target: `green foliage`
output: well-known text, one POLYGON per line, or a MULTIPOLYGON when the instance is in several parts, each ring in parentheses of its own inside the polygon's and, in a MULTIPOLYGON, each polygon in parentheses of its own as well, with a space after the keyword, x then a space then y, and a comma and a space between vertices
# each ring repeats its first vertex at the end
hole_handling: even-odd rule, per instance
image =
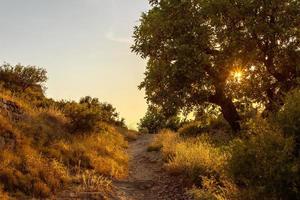
POLYGON ((160 130, 165 128, 167 129, 176 130, 178 129, 180 125, 180 121, 179 117, 175 116, 173 116, 167 117, 163 112, 158 109, 154 107, 150 106, 147 111, 144 117, 141 119, 139 125, 138 123, 138 127, 140 132, 152 133, 150 134, 156 133, 160 130))
POLYGON ((298 27, 300 18, 298 13, 299 1, 290 0, 250 1, 238 0, 234 1, 220 0, 211 0, 207 1, 197 0, 175 1, 169 0, 150 1, 151 7, 149 11, 143 14, 140 20, 141 24, 134 29, 135 44, 131 49, 142 57, 148 59, 145 78, 139 87, 145 89, 148 102, 172 110, 189 109, 210 103, 220 106, 223 115, 234 130, 239 130, 240 117, 237 111, 236 104, 240 104, 240 110, 247 110, 255 103, 265 104, 268 111, 274 111, 281 103, 281 97, 294 86, 299 75, 299 63, 300 58, 299 47, 300 36, 298 27), (241 81, 231 80, 232 72, 238 69, 243 76, 241 81), (234 105, 232 100, 236 99, 237 101, 234 105))
POLYGON ((15 66, 12 66, 8 64, 3 64, 5 65, 0 66, 0 91, 6 93, 8 92, 23 99, 25 101, 30 101, 32 106, 39 108, 43 108, 50 107, 53 102, 53 100, 46 98, 44 94, 45 90, 44 84, 47 79, 47 73, 45 69, 40 68, 33 66, 24 66, 19 64, 15 66))
POLYGON ((145 89, 148 102, 172 111, 187 109, 191 110, 195 107, 208 103, 212 103, 221 106, 223 115, 230 123, 235 130, 239 130, 239 117, 235 107, 231 99, 225 93, 225 86, 226 80, 229 75, 229 69, 224 67, 232 63, 231 56, 233 52, 226 36, 215 34, 223 28, 216 26, 211 26, 211 18, 214 17, 212 13, 206 13, 205 6, 212 2, 192 1, 151 1, 152 7, 149 12, 143 14, 141 20, 141 24, 136 28, 134 33, 135 43, 132 49, 144 58, 149 58, 144 80, 139 87, 145 89))
POLYGON ((290 92, 287 96, 283 108, 278 112, 277 117, 277 122, 279 123, 280 127, 282 127, 285 133, 292 135, 296 137, 300 138, 300 90, 299 88, 290 92))
POLYGON ((293 137, 286 137, 281 131, 281 129, 263 119, 257 119, 249 122, 241 137, 235 138, 229 137, 225 140, 224 135, 229 134, 222 129, 220 134, 214 133, 211 129, 199 136, 189 137, 181 137, 174 133, 171 134, 167 131, 163 131, 157 135, 148 148, 150 150, 161 150, 163 157, 166 162, 166 168, 170 173, 183 174, 192 179, 196 187, 188 192, 194 199, 212 199, 216 200, 239 199, 299 199, 300 173, 299 157, 294 156, 295 141, 293 137))
POLYGON ((300 154, 300 89, 298 88, 292 91, 287 95, 283 108, 278 112, 276 117, 276 121, 286 134, 294 136, 295 138, 296 143, 295 154, 299 156, 300 154))
MULTIPOLYGON (((119 121, 119 115, 116 111, 116 110, 111 104, 107 103, 100 103, 98 99, 99 98, 91 98, 90 96, 86 96, 86 97, 81 98, 79 102, 80 105, 84 105, 86 107, 91 110, 93 110, 98 113, 99 117, 100 117, 100 121, 108 123, 116 123, 120 122, 121 124, 121 121, 119 121)), ((123 126, 125 125, 123 124, 122 124, 123 126)))
POLYGON ((83 132, 81 131, 91 132, 95 130, 96 126, 99 121, 99 113, 95 110, 89 108, 85 105, 79 104, 75 102, 70 102, 72 103, 66 103, 66 105, 64 105, 63 111, 70 120, 70 128, 72 132, 83 132))
POLYGON ((228 162, 228 172, 238 186, 240 186, 241 190, 242 199, 299 199, 299 165, 293 156, 294 141, 292 137, 287 138, 282 135, 280 131, 263 120, 260 120, 252 124, 249 132, 250 136, 246 139, 237 139, 232 142, 231 149, 231 157, 228 162))
POLYGON ((57 104, 60 109, 62 109, 65 114, 70 120, 70 128, 72 132, 92 132, 97 130, 99 122, 104 122, 118 126, 125 127, 124 120, 122 119, 120 120, 115 108, 110 104, 104 103, 100 103, 98 99, 87 96, 81 99, 78 103, 73 101, 71 102, 65 102, 63 101, 57 104))
POLYGON ((33 66, 25 66, 27 67, 20 65, 12 66, 8 64, 3 64, 5 65, 0 66, 0 80, 5 88, 15 92, 25 92, 23 91, 29 88, 33 89, 38 90, 41 92, 43 91, 42 86, 42 84, 46 82, 47 78, 46 73, 48 73, 44 69, 33 66))

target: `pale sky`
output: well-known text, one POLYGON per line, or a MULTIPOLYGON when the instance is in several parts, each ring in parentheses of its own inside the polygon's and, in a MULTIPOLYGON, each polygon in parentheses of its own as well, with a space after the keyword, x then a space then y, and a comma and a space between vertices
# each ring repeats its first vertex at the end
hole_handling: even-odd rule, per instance
POLYGON ((132 40, 133 26, 137 24, 142 11, 149 9, 147 0, 0 0, 0 63, 6 62, 14 65, 18 63, 25 65, 34 65, 45 68, 48 72, 47 96, 56 99, 78 100, 80 97, 88 95, 99 98, 100 101, 112 103, 125 119, 128 127, 135 127, 140 118, 144 115, 146 108, 143 91, 139 91, 137 87, 142 80, 146 62, 130 51, 132 40))

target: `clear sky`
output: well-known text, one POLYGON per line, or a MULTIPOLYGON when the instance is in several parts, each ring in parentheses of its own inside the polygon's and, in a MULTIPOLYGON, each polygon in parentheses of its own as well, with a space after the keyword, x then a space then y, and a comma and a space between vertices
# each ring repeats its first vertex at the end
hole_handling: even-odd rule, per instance
POLYGON ((13 64, 34 65, 47 69, 49 79, 47 83, 47 96, 56 99, 78 100, 80 97, 88 95, 98 97, 101 101, 113 104, 125 119, 129 127, 135 127, 139 119, 144 115, 146 108, 143 92, 137 89, 138 84, 142 81, 146 62, 130 51, 132 39, 133 26, 137 24, 141 12, 148 10, 148 0, 0 0, 0 62, 13 64))

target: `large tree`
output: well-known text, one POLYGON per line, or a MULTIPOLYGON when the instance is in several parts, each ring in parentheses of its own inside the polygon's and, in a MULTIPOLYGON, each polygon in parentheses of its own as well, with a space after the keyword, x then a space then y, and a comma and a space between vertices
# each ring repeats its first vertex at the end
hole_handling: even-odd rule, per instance
POLYGON ((277 111, 283 103, 283 97, 287 92, 297 85, 297 79, 300 75, 300 1, 296 0, 218 0, 211 0, 208 7, 213 11, 213 15, 218 16, 211 19, 211 24, 216 27, 221 23, 224 27, 223 33, 235 40, 235 44, 239 46, 238 51, 236 56, 243 59, 246 64, 245 67, 249 68, 255 66, 259 70, 265 72, 264 74, 259 74, 263 79, 264 90, 261 96, 262 98, 266 97, 266 110, 271 111, 277 111))
MULTIPOLYGON (((133 51, 148 59, 148 63, 144 80, 139 87, 146 89, 146 96, 149 103, 158 105, 168 111, 175 112, 180 109, 196 107, 206 102, 212 103, 220 106, 224 117, 235 131, 240 129, 239 121, 240 117, 232 100, 232 93, 227 92, 228 79, 234 69, 238 67, 246 67, 250 68, 254 66, 259 69, 252 72, 268 72, 269 74, 257 74, 252 77, 259 77, 258 87, 262 89, 264 96, 271 105, 281 88, 289 89, 297 75, 297 64, 299 60, 299 19, 299 1, 291 0, 268 0, 263 1, 255 0, 149 0, 152 8, 141 16, 141 24, 136 27, 134 35, 135 39, 133 51), (276 27, 274 23, 280 23, 276 27)), ((263 98, 257 95, 258 99, 263 98)))

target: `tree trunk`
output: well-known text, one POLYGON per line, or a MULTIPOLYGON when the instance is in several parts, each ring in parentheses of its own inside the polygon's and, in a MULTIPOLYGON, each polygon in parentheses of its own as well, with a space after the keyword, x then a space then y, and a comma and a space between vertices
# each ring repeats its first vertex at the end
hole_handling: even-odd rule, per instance
POLYGON ((238 132, 241 130, 240 123, 241 118, 240 117, 235 106, 230 98, 226 97, 226 96, 223 90, 219 89, 220 90, 217 90, 215 95, 211 96, 209 99, 210 102, 220 106, 221 107, 221 111, 225 120, 229 123, 231 127, 234 132, 238 132))

